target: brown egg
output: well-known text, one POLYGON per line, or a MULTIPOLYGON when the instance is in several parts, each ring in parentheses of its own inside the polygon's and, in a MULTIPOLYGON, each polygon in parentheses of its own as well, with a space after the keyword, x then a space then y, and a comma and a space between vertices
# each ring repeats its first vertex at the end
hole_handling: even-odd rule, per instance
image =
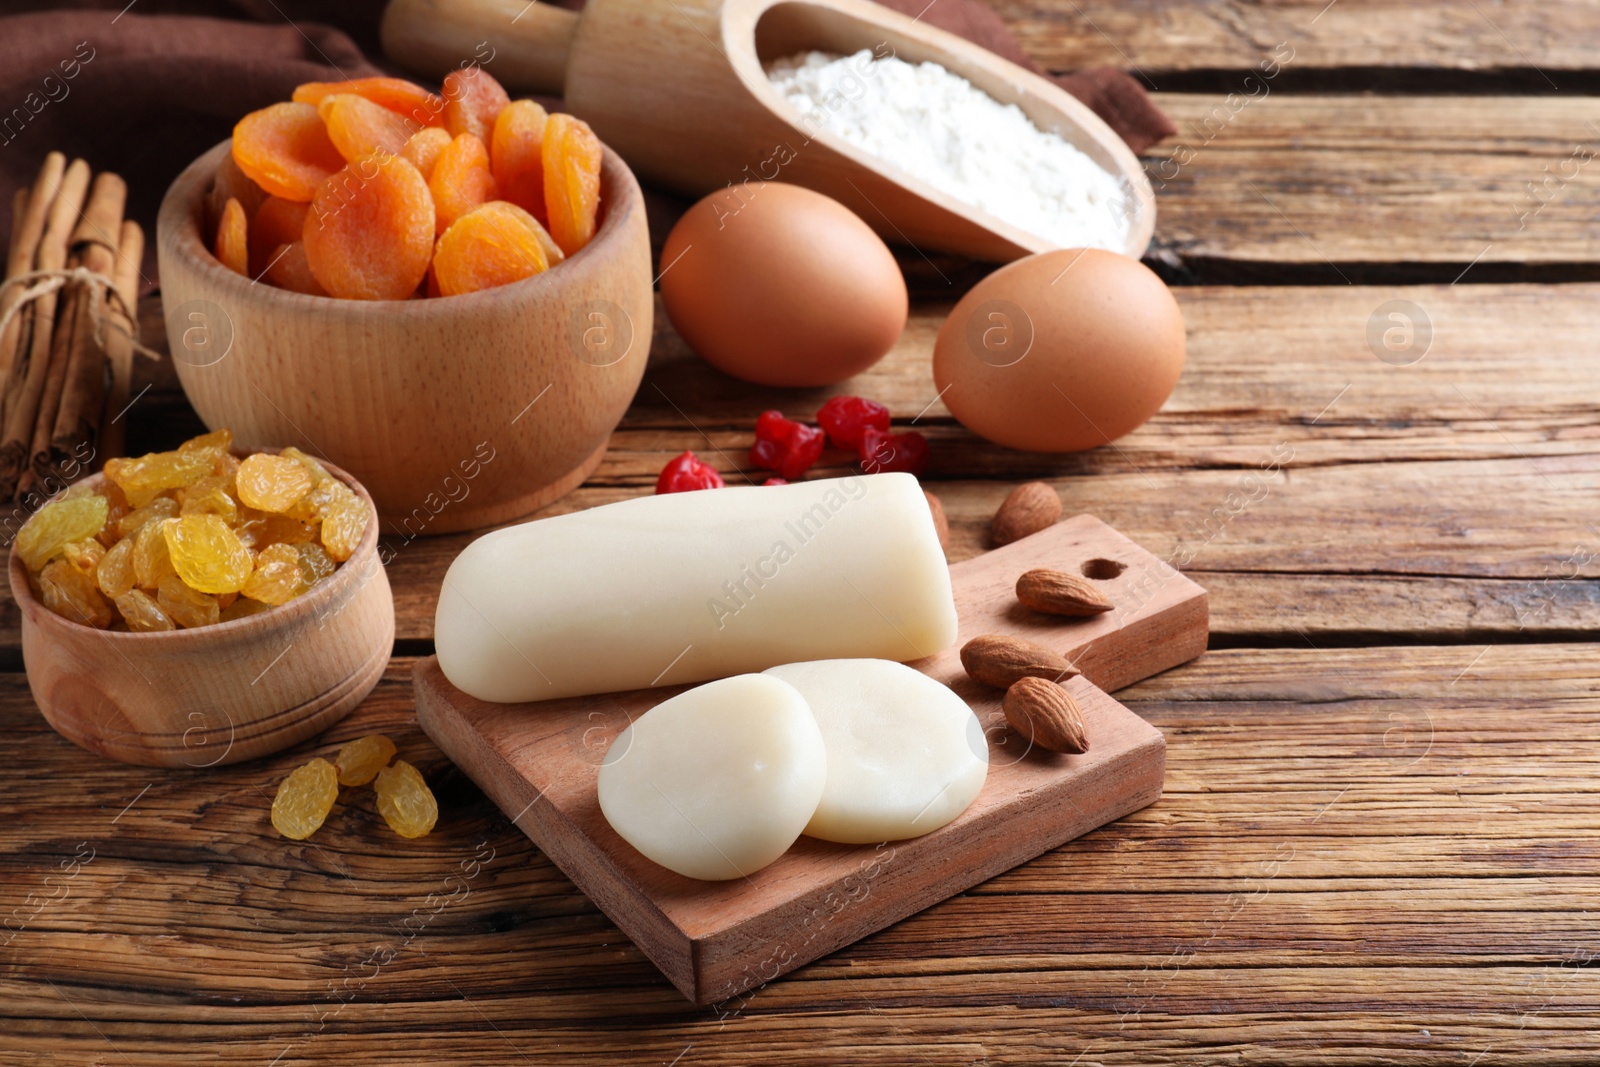
POLYGON ((1162 406, 1177 382, 1185 359, 1185 330, 1177 303, 1159 278, 1137 260, 1108 251, 1073 249, 1041 253, 1009 264, 982 280, 953 308, 936 341, 933 363, 934 379, 946 406, 964 426, 990 441, 1021 450, 1055 452, 1076 451, 1101 445, 1136 429, 1162 406))
POLYGON ((660 289, 669 319, 690 347, 725 373, 757 384, 805 387, 833 384, 866 369, 888 352, 900 335, 907 321, 908 299, 904 278, 887 246, 859 217, 830 197, 790 184, 753 182, 729 187, 707 196, 688 211, 669 234, 660 259, 660 289))

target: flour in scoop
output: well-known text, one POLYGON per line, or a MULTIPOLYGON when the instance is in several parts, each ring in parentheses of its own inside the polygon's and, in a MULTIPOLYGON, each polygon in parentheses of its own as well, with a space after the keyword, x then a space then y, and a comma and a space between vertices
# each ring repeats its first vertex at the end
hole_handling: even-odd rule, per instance
POLYGON ((1061 247, 1094 247, 1123 252, 1133 205, 1120 181, 1059 135, 1040 130, 1017 106, 1001 103, 960 76, 931 61, 916 64, 864 50, 847 57, 815 51, 774 61, 766 70, 776 90, 803 115, 800 126, 808 132, 823 130, 961 201, 1061 247))

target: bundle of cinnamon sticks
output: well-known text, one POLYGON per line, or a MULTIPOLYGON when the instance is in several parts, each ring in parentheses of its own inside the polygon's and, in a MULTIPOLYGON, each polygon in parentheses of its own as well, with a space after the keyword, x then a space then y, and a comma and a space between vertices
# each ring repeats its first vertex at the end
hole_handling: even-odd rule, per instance
POLYGON ((0 409, 0 500, 51 495, 123 451, 134 347, 134 319, 145 236, 137 223, 124 218, 127 188, 119 176, 105 171, 92 179, 88 163, 51 152, 31 188, 19 190, 14 201, 5 288, 0 291, 0 321, 11 315, 0 334, 0 378, 5 384, 0 409))

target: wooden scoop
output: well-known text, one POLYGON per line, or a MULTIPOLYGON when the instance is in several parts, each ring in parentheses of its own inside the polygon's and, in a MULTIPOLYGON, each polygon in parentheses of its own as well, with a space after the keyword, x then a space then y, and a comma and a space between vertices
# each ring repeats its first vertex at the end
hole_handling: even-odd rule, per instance
POLYGON ((466 63, 479 62, 509 89, 557 94, 643 177, 695 197, 733 182, 756 179, 785 181, 816 189, 846 204, 888 240, 993 261, 1007 261, 1056 246, 961 202, 824 131, 817 130, 771 86, 762 64, 811 49, 844 55, 865 49, 915 62, 931 60, 962 76, 1003 103, 1015 103, 1039 128, 1057 133, 1121 180, 1130 223, 1125 253, 1140 257, 1154 230, 1154 198, 1148 181, 1134 153, 1098 116, 1055 84, 952 34, 862 0, 590 0, 581 13, 523 0, 391 0, 382 21, 382 42, 390 58, 425 76, 439 77, 466 63))

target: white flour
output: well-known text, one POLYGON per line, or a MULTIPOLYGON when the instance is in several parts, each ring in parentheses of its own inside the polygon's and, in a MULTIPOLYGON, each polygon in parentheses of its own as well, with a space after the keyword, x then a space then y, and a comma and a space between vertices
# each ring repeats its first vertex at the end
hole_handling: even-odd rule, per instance
POLYGON ((911 64, 892 56, 880 58, 865 50, 844 58, 815 51, 773 62, 766 70, 777 91, 803 115, 802 128, 825 130, 961 201, 1063 247, 1095 247, 1123 251, 1131 207, 1118 180, 1057 134, 1040 131, 1017 106, 1002 104, 966 80, 935 63, 911 64))

